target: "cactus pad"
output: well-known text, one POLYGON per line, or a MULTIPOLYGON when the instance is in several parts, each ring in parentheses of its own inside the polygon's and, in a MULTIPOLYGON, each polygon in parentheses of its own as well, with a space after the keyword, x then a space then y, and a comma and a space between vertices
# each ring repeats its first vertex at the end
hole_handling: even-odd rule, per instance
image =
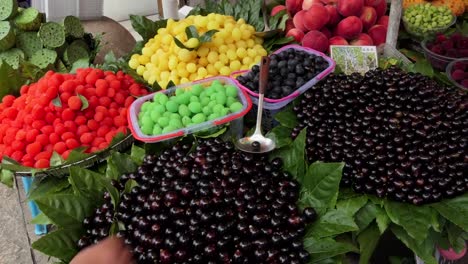
POLYGON ((7 51, 1 52, 0 55, 0 60, 8 64, 14 69, 18 69, 19 65, 21 59, 24 59, 24 54, 22 50, 15 48, 14 48, 7 51))
POLYGON ((29 58, 37 51, 43 48, 42 40, 38 37, 36 32, 22 32, 16 36, 16 44, 17 48, 20 48, 25 54, 27 58, 29 58))
POLYGON ((81 40, 76 40, 68 46, 63 55, 63 59, 66 64, 71 65, 76 61, 80 59, 89 59, 90 56, 88 48, 85 42, 81 40))
POLYGON ((66 34, 67 37, 80 38, 82 38, 84 34, 84 29, 80 21, 77 17, 73 16, 66 16, 63 22, 66 34))
POLYGON ((50 48, 56 48, 62 46, 65 42, 65 32, 64 28, 61 24, 54 22, 49 22, 42 24, 39 30, 38 35, 42 41, 45 47, 50 48))
POLYGON ((11 25, 10 22, 6 21, 0 21, 0 51, 5 51, 9 49, 15 45, 15 41, 16 37, 14 33, 14 30, 11 25))
POLYGON ((16 16, 15 21, 16 26, 21 30, 26 31, 36 31, 40 28, 41 24, 41 19, 42 21, 41 14, 36 9, 32 8, 27 8, 22 11, 16 16))
POLYGON ((0 0, 0 21, 9 19, 15 16, 17 12, 18 8, 18 5, 16 0, 0 0))
POLYGON ((57 59, 57 53, 53 50, 45 49, 41 49, 33 54, 30 59, 30 62, 35 65, 43 69, 47 68, 50 64, 54 65, 57 59))

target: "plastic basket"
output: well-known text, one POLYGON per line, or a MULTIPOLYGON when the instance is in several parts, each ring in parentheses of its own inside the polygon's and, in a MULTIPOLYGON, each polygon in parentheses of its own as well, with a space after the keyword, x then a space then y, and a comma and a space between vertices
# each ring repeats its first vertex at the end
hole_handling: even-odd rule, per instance
MULTIPOLYGON (((282 47, 273 53, 276 54, 280 53, 286 50, 293 49, 303 51, 321 57, 327 61, 329 66, 323 71, 318 74, 312 79, 307 82, 302 86, 295 90, 294 92, 287 96, 279 99, 264 98, 264 108, 270 110, 277 110, 282 108, 291 102, 300 95, 309 89, 321 80, 334 71, 336 64, 332 59, 321 52, 308 48, 293 44, 282 47)), ((246 87, 241 84, 233 78, 237 85, 247 92, 250 96, 254 104, 258 104, 258 94, 246 87)), ((247 74, 251 70, 246 70, 244 71, 234 72, 231 77, 247 74)))
POLYGON ((214 77, 201 80, 176 86, 166 90, 158 91, 168 95, 172 95, 175 94, 175 90, 179 88, 188 88, 196 84, 207 85, 216 80, 220 81, 224 85, 228 84, 236 87, 238 91, 238 99, 242 104, 243 106, 241 110, 216 119, 193 125, 156 136, 147 135, 142 132, 138 124, 138 115, 144 102, 152 101, 155 93, 154 93, 141 97, 133 102, 128 111, 128 121, 132 134, 137 140, 149 143, 153 143, 174 138, 179 137, 225 124, 241 118, 251 110, 252 106, 252 102, 246 92, 241 89, 232 78, 219 76, 220 77, 214 77))

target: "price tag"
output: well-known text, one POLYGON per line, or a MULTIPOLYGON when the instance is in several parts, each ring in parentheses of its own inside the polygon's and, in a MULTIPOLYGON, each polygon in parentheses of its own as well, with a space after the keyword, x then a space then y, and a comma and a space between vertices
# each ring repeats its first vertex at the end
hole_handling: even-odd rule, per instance
POLYGON ((337 68, 346 74, 350 74, 356 72, 363 74, 370 70, 374 69, 378 67, 378 59, 377 50, 376 46, 349 46, 331 45, 330 50, 332 59, 335 60, 337 68))

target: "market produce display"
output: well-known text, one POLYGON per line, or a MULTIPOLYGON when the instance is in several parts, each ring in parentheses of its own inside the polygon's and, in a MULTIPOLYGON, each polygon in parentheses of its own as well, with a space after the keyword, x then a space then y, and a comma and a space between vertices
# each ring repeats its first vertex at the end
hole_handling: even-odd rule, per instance
POLYGON ((296 41, 300 42, 303 46, 315 49, 323 52, 328 51, 330 45, 379 45, 385 42, 388 23, 388 16, 385 15, 387 11, 387 5, 385 0, 349 0, 327 1, 301 0, 286 0, 286 7, 292 19, 292 23, 286 30, 286 35, 294 37, 296 41))
POLYGON ((156 82, 164 89, 171 80, 176 85, 208 77, 220 75, 228 75, 235 71, 247 69, 260 61, 261 56, 267 55, 266 50, 262 47, 263 39, 254 36, 255 30, 253 26, 246 24, 244 18, 236 21, 233 17, 216 14, 210 14, 206 16, 191 16, 178 21, 168 20, 166 28, 159 29, 158 34, 148 41, 140 54, 134 54, 129 61, 129 66, 134 69, 150 84, 156 82), (180 42, 179 46, 176 42, 180 42))
MULTIPOLYGON (((288 96, 329 67, 328 62, 322 57, 299 50, 293 49, 291 48, 277 54, 270 55, 269 76, 269 80, 265 94, 266 98, 277 99, 288 96)), ((259 80, 260 70, 258 65, 254 65, 248 74, 238 76, 236 79, 244 86, 252 91, 257 92, 259 91, 259 80)))
POLYGON ((429 50, 438 55, 445 56, 454 59, 459 58, 468 57, 468 36, 465 36, 460 33, 455 33, 448 36, 441 34, 437 34, 435 38, 431 41, 426 42, 426 46, 429 50))
POLYGON ((82 248, 98 242, 109 235, 109 229, 114 221, 120 221, 125 228, 117 233, 131 248, 138 263, 210 263, 308 263, 309 253, 304 249, 302 239, 307 225, 316 219, 316 211, 310 207, 300 211, 296 204, 299 194, 299 184, 287 173, 282 170, 282 161, 278 158, 268 161, 267 156, 244 153, 234 149, 234 144, 218 139, 211 139, 199 143, 193 152, 189 152, 192 144, 178 144, 157 156, 148 155, 136 172, 122 175, 119 182, 113 184, 123 192, 128 179, 136 181, 139 185, 122 195, 121 200, 114 212, 109 192, 106 196, 106 202, 90 217, 85 219, 83 223, 87 233, 78 242, 78 247, 82 248))
POLYGON ((457 61, 453 62, 453 66, 447 68, 448 72, 446 73, 449 74, 452 80, 459 84, 460 85, 465 88, 468 88, 468 61, 466 60, 460 60, 462 61, 457 61))
POLYGON ((355 191, 374 194, 380 197, 385 196, 398 201, 419 204, 433 202, 464 193, 468 188, 466 160, 468 154, 466 145, 468 137, 466 104, 468 99, 466 93, 451 90, 420 74, 409 74, 396 68, 385 70, 376 70, 368 72, 365 76, 354 74, 349 76, 335 75, 311 89, 294 109, 301 124, 293 131, 293 138, 303 127, 308 127, 307 154, 308 160, 337 161, 345 161, 346 165, 343 174, 343 184, 352 186, 355 191))
POLYGON ((450 26, 455 22, 455 18, 448 7, 444 6, 436 6, 428 3, 421 5, 415 5, 411 6, 404 11, 403 17, 403 21, 406 29, 409 33, 420 36, 425 36, 433 34, 439 32, 443 32, 450 26))
POLYGON ((147 94, 147 90, 139 84, 135 83, 131 77, 122 73, 105 72, 99 69, 86 68, 78 70, 76 74, 63 74, 50 71, 36 83, 23 86, 19 98, 9 94, 3 98, 0 104, 0 160, 6 155, 24 166, 39 168, 46 168, 50 166, 50 160, 54 152, 60 154, 65 160, 72 150, 84 146, 86 153, 95 152, 106 148, 118 132, 127 133, 127 109, 137 96, 147 94))

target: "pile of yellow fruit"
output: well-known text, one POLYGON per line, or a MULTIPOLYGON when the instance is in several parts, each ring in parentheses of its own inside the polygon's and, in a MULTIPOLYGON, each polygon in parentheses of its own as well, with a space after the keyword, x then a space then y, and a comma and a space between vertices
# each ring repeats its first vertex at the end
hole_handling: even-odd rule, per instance
POLYGON ((232 17, 218 14, 210 14, 206 16, 190 16, 184 19, 177 21, 169 19, 166 28, 159 29, 156 36, 148 41, 142 50, 142 54, 134 54, 129 61, 129 66, 145 79, 151 85, 156 81, 161 87, 166 88, 169 81, 173 81, 177 85, 217 75, 228 75, 235 71, 249 69, 260 61, 262 56, 267 56, 267 51, 262 47, 263 39, 254 35, 255 29, 243 19, 236 20, 232 17), (195 38, 188 39, 185 29, 191 25, 195 26, 200 36, 210 30, 218 30, 210 42, 200 44, 199 39, 195 38), (174 37, 181 41, 188 48, 193 48, 194 50, 185 49, 176 45, 174 37))
POLYGON ((465 11, 468 11, 468 0, 436 0, 432 1, 422 0, 403 0, 403 8, 405 9, 411 6, 411 5, 427 3, 431 3, 436 6, 447 6, 452 12, 455 16, 459 16, 463 15, 465 11))

